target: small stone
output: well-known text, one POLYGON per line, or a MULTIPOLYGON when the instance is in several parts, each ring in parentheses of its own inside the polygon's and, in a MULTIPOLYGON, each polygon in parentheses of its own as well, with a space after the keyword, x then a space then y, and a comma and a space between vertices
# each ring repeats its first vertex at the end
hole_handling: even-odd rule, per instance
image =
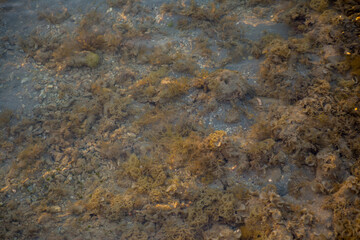
POLYGON ((238 210, 242 211, 246 210, 246 206, 243 204, 240 205, 238 210))
POLYGON ((57 213, 61 212, 61 207, 59 206, 53 206, 51 207, 47 210, 51 213, 57 213))
POLYGON ((133 133, 127 133, 128 136, 132 138, 135 138, 137 136, 133 133))
POLYGON ((21 80, 21 84, 25 83, 25 82, 29 81, 29 78, 25 78, 21 80))

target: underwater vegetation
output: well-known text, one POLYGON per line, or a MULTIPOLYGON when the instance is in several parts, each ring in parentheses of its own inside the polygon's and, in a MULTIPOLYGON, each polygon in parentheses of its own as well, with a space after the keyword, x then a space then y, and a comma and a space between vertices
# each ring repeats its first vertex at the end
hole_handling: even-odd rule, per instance
POLYGON ((3 110, 0 114, 0 128, 7 126, 10 122, 12 117, 13 117, 13 112, 11 110, 7 109, 5 110, 3 110))
POLYGON ((319 12, 323 12, 328 6, 329 4, 327 0, 311 0, 310 3, 310 7, 315 10, 319 12))
POLYGON ((360 133, 360 55, 358 40, 360 9, 351 1, 306 0, 302 1, 218 0, 204 3, 194 0, 165 3, 150 10, 144 1, 107 0, 105 14, 100 7, 83 15, 71 12, 71 19, 67 9, 38 11, 37 16, 43 24, 51 24, 49 29, 41 31, 41 27, 19 40, 19 45, 28 57, 28 61, 53 78, 51 88, 39 78, 34 78, 34 83, 47 90, 49 95, 34 110, 32 116, 26 117, 15 111, 2 110, 0 114, 0 191, 0 239, 225 239, 359 239, 360 133), (257 41, 245 39, 245 29, 239 23, 247 16, 286 23, 291 30, 288 38, 265 31, 257 41), (241 67, 250 59, 259 65, 259 72, 254 77, 241 67), (66 25, 72 20, 72 30, 66 25))
POLYGON ((68 19, 71 15, 70 14, 66 8, 61 9, 51 10, 47 9, 43 11, 38 12, 38 16, 39 20, 45 20, 50 23, 53 24, 59 24, 63 22, 68 19))
POLYGON ((223 69, 219 69, 211 73, 202 72, 196 80, 195 79, 194 86, 200 89, 207 94, 207 98, 214 99, 218 101, 230 101, 236 99, 244 99, 246 95, 251 93, 251 88, 247 82, 242 76, 239 72, 223 69))
POLYGON ((76 67, 74 68, 85 67, 95 68, 100 64, 101 52, 106 51, 116 52, 122 49, 125 51, 122 55, 128 55, 131 47, 133 47, 126 42, 131 39, 142 36, 141 32, 125 23, 120 24, 113 28, 107 27, 101 20, 103 16, 98 11, 89 11, 78 23, 77 29, 74 32, 75 34, 66 33, 66 32, 43 35, 34 32, 29 36, 20 38, 19 44, 23 50, 37 61, 45 65, 50 68, 55 68, 60 71, 65 70, 70 67, 76 67))

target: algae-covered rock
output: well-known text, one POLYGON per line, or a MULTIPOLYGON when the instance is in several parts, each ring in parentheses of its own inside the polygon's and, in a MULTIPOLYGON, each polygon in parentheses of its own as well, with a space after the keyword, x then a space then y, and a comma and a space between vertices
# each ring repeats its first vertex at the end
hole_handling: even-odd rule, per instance
POLYGON ((85 60, 85 64, 89 67, 94 68, 98 66, 99 65, 100 59, 99 55, 95 53, 89 52, 86 56, 85 60))
POLYGON ((248 94, 250 90, 250 86, 247 82, 239 72, 225 69, 220 69, 210 74, 205 78, 203 83, 210 91, 214 96, 216 100, 223 101, 229 101, 237 98, 241 99, 245 99, 246 94, 248 94))
POLYGON ((100 57, 98 54, 88 51, 85 51, 78 53, 70 58, 68 64, 67 63, 68 66, 77 67, 82 67, 86 66, 91 68, 95 68, 99 65, 100 61, 100 57))
POLYGON ((13 116, 13 112, 10 110, 7 109, 0 112, 0 128, 7 126, 13 116))
POLYGON ((323 12, 328 6, 328 0, 311 0, 310 5, 311 8, 319 12, 323 12))

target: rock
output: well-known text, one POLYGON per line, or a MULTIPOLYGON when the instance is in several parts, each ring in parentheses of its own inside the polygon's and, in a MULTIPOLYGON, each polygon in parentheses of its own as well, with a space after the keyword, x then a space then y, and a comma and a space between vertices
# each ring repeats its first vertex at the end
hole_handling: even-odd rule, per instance
POLYGON ((241 99, 245 98, 246 94, 250 92, 250 86, 240 73, 236 71, 226 70, 227 69, 222 69, 216 71, 208 76, 206 80, 208 83, 208 87, 215 96, 216 100, 223 101, 229 101, 237 98, 241 99))
POLYGON ((88 51, 83 51, 72 57, 68 60, 68 66, 77 67, 82 67, 86 66, 91 68, 95 68, 99 65, 100 61, 100 57, 98 54, 88 51))
POLYGON ((61 212, 61 207, 59 206, 52 206, 48 208, 48 212, 53 213, 57 213, 61 212))
POLYGON ((100 61, 100 59, 99 55, 95 53, 89 52, 86 56, 86 57, 85 61, 86 60, 85 64, 89 67, 94 68, 98 66, 100 61))

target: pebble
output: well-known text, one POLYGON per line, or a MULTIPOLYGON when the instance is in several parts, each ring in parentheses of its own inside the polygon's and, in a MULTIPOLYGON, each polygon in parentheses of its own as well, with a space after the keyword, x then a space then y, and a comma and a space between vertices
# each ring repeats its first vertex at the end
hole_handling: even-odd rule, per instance
POLYGON ((30 79, 26 77, 27 78, 23 78, 21 81, 21 84, 23 84, 29 81, 30 79))
POLYGON ((61 207, 59 206, 53 206, 51 207, 47 210, 51 213, 57 213, 61 212, 61 207))
POLYGON ((128 136, 132 138, 135 138, 137 136, 133 133, 127 133, 128 136))

